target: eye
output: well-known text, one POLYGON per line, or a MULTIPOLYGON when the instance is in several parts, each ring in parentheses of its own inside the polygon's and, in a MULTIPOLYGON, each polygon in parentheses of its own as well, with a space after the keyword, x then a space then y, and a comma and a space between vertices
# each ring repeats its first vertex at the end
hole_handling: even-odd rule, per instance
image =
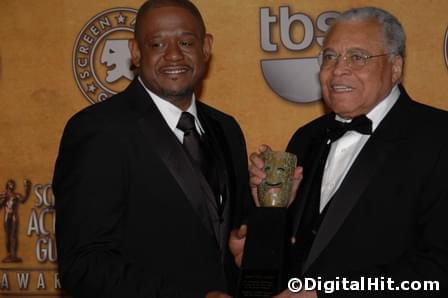
POLYGON ((193 46, 193 41, 189 40, 182 40, 180 41, 179 42, 179 46, 186 48, 193 46))
POLYGON ((356 54, 351 54, 350 56, 350 60, 354 62, 363 62, 365 59, 366 58, 365 55, 359 54, 354 53, 356 54))
POLYGON ((323 62, 329 62, 336 61, 338 57, 338 55, 334 53, 324 53, 323 56, 323 62))
POLYGON ((109 54, 114 54, 115 52, 113 49, 109 49, 109 54))
POLYGON ((369 59, 369 54, 361 52, 351 52, 353 53, 348 53, 347 56, 349 60, 352 65, 363 66, 367 63, 367 59, 369 59))
POLYGON ((151 48, 158 49, 158 48, 162 48, 163 46, 164 45, 160 42, 155 42, 151 44, 151 48))
POLYGON ((151 39, 147 40, 146 45, 149 48, 153 50, 160 50, 164 48, 166 43, 164 40, 157 38, 153 39, 151 39))
POLYGON ((267 166, 263 169, 266 171, 270 171, 271 169, 271 167, 269 166, 267 166))

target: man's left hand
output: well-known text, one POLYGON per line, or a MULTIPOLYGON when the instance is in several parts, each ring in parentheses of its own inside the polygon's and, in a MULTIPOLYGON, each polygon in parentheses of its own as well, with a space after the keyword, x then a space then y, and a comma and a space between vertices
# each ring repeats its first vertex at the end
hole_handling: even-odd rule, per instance
POLYGON ((247 227, 246 225, 242 225, 239 229, 236 229, 231 232, 229 240, 229 248, 234 257, 235 262, 238 267, 241 267, 242 259, 244 250, 245 240, 247 232, 247 227))

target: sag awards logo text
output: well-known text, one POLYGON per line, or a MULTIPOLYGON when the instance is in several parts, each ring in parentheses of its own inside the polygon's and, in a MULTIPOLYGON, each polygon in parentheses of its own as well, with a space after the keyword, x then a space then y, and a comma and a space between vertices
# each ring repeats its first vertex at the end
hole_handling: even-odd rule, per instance
POLYGON ((128 42, 133 36, 136 14, 137 10, 130 8, 112 8, 99 13, 87 22, 78 35, 74 46, 72 59, 74 76, 78 86, 85 98, 92 103, 97 103, 125 89, 134 76, 131 66, 131 59, 130 52, 128 48, 128 42))
POLYGON ((50 183, 44 184, 34 184, 28 179, 23 179, 23 190, 19 190, 21 184, 17 185, 15 180, 10 179, 6 182, 4 190, 0 191, 0 214, 3 210, 3 231, 5 242, 0 241, 3 247, 0 247, 0 255, 2 255, 0 263, 0 296, 6 293, 12 296, 32 296, 39 295, 60 297, 61 291, 61 286, 57 269, 57 257, 55 235, 55 200, 50 183), (34 206, 26 211, 27 207, 34 196, 34 206), (25 226, 26 229, 20 228, 25 226))

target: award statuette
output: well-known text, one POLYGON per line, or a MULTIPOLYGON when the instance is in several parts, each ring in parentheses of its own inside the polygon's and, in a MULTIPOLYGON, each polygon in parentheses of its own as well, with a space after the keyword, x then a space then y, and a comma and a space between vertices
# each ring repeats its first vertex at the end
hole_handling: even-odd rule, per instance
POLYGON ((258 199, 261 206, 254 210, 248 219, 248 226, 239 282, 238 297, 271 297, 280 291, 283 283, 284 254, 287 240, 286 238, 287 226, 287 208, 291 193, 293 173, 297 162, 297 157, 293 154, 285 152, 275 151, 266 151, 261 154, 264 164, 264 170, 266 174, 266 179, 258 186, 258 199))

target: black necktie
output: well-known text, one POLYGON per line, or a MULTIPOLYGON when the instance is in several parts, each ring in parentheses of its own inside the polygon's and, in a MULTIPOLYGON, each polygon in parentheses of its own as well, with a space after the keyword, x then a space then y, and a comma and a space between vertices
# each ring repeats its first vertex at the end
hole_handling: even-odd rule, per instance
POLYGON ((341 137, 348 131, 353 130, 358 132, 362 134, 372 134, 372 121, 364 115, 361 115, 353 118, 351 122, 342 122, 335 119, 332 120, 327 130, 328 134, 328 138, 333 142, 341 137))
POLYGON ((202 149, 200 136, 196 129, 195 124, 195 117, 191 114, 187 112, 182 112, 180 119, 176 127, 184 132, 183 146, 187 152, 194 162, 196 162, 198 166, 202 169, 204 165, 204 153, 202 149))
POLYGON ((176 127, 184 132, 183 145, 184 148, 194 163, 199 166, 200 169, 212 190, 219 207, 220 205, 220 187, 218 174, 213 161, 213 157, 207 149, 206 142, 204 142, 196 129, 195 122, 195 117, 191 114, 187 112, 182 112, 180 119, 176 127))

